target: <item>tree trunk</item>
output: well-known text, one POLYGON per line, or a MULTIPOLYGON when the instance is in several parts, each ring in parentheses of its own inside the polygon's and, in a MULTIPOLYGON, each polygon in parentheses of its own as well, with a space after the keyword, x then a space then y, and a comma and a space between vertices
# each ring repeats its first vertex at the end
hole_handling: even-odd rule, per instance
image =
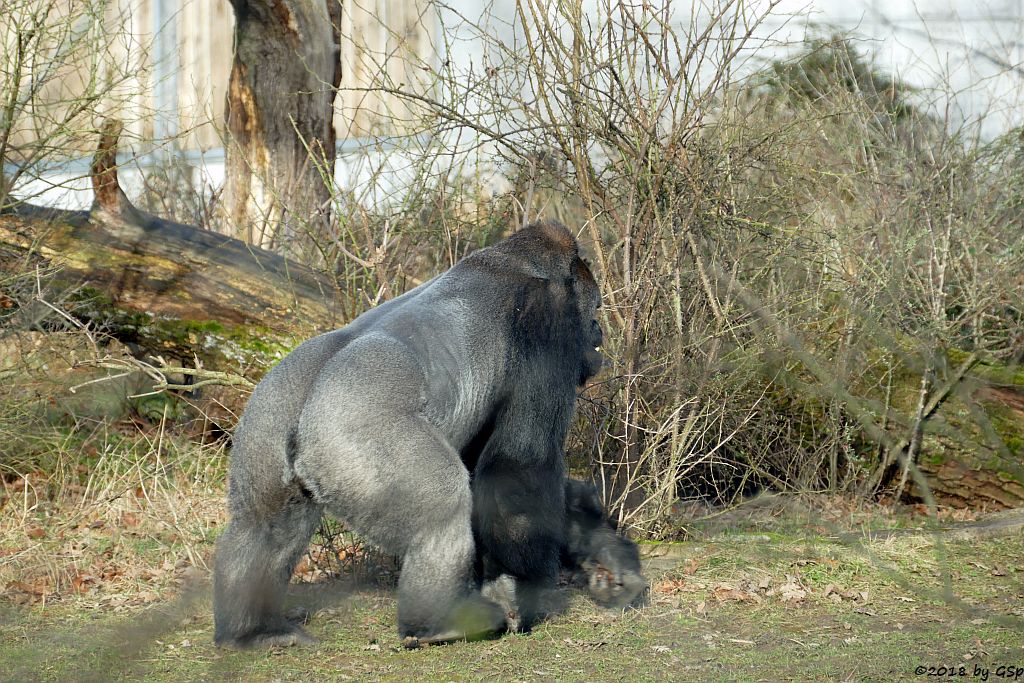
POLYGON ((234 55, 226 102, 226 120, 229 137, 226 148, 225 219, 233 235, 259 247, 297 254, 303 235, 322 235, 327 225, 335 156, 334 99, 340 79, 339 40, 337 15, 340 10, 337 0, 231 0, 235 12, 234 55))
MULTIPOLYGON (((917 464, 927 480, 930 492, 938 503, 954 507, 984 507, 992 510, 1024 506, 1024 441, 1020 435, 1024 433, 1024 385, 985 386, 975 392, 973 397, 979 410, 992 428, 991 439, 1001 443, 998 449, 956 443, 950 448, 934 448, 931 454, 923 453, 917 464)), ((912 496, 925 497, 915 484, 910 490, 912 496)))
MULTIPOLYGON (((336 291, 329 279, 278 254, 255 248, 235 239, 147 214, 133 207, 118 184, 115 160, 120 123, 112 122, 106 126, 92 169, 95 203, 90 212, 51 210, 24 204, 0 216, 0 243, 10 247, 7 259, 0 259, 0 276, 7 260, 14 267, 28 255, 39 256, 59 269, 54 282, 66 288, 89 286, 111 309, 98 311, 97 315, 124 318, 125 330, 107 329, 115 336, 153 352, 170 352, 186 358, 201 350, 202 340, 189 342, 195 330, 238 328, 240 333, 251 327, 251 334, 302 338, 339 325, 332 305, 336 291), (164 323, 180 321, 183 341, 180 349, 164 323), (161 335, 149 341, 139 336, 152 333, 161 335)), ((92 300, 76 314, 97 310, 92 300)), ((97 320, 97 324, 110 325, 108 320, 97 320)))
MULTIPOLYGON (((949 459, 939 462, 922 462, 919 466, 927 481, 931 494, 939 504, 957 508, 967 508, 1005 509, 1024 506, 1024 485, 1010 472, 1003 471, 994 463, 982 463, 965 459, 949 459)), ((923 499, 923 495, 912 482, 910 489, 911 494, 923 499)))

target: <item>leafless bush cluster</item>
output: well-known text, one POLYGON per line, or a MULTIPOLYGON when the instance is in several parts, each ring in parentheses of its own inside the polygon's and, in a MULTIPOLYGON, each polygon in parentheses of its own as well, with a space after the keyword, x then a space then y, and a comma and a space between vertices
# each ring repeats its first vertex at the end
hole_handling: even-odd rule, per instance
POLYGON ((100 117, 122 108, 137 93, 140 76, 138 39, 131 34, 128 19, 114 0, 12 0, 3 4, 3 21, 0 25, 0 174, 0 209, 16 201, 30 200, 42 187, 29 184, 52 166, 92 146, 100 117))
MULTIPOLYGON (((973 453, 997 458, 1020 477, 1019 459, 976 397, 980 375, 1020 363, 1022 316, 1019 136, 984 143, 933 113, 913 92, 873 70, 864 56, 840 38, 811 42, 797 58, 752 72, 739 66, 759 45, 755 37, 763 15, 732 2, 721 2, 686 26, 668 8, 644 3, 538 3, 519 1, 513 41, 504 42, 462 18, 459 29, 485 44, 485 63, 471 74, 440 70, 432 93, 407 95, 440 130, 461 131, 505 166, 512 187, 474 216, 476 228, 496 223, 506 230, 537 216, 558 218, 580 229, 602 283, 612 371, 582 396, 582 417, 569 451, 578 463, 590 463, 623 520, 648 531, 663 531, 679 495, 730 499, 767 487, 780 490, 894 489, 928 497, 920 454, 973 453)), ((458 208, 463 198, 442 183, 446 206, 458 208)), ((453 153, 466 139, 453 135, 437 140, 453 153)))

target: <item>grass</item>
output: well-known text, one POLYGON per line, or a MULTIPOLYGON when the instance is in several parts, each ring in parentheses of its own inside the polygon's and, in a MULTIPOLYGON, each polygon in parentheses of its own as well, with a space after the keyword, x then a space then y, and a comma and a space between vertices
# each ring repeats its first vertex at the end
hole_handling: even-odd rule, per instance
MULTIPOLYGON (((0 607, 0 677, 11 681, 216 680, 543 681, 780 680, 912 680, 916 666, 964 666, 969 674, 975 667, 1024 666, 1024 567, 1024 537, 948 542, 929 535, 909 535, 862 543, 839 543, 837 534, 800 530, 798 511, 792 510, 772 517, 780 530, 757 542, 733 532, 662 546, 645 546, 652 589, 650 605, 621 615, 601 611, 582 594, 572 594, 565 610, 527 635, 411 651, 398 648, 393 590, 338 580, 292 586, 292 601, 317 608, 307 629, 320 640, 314 648, 238 653, 213 647, 207 572, 192 565, 190 554, 207 563, 212 547, 212 534, 195 531, 191 537, 156 523, 166 512, 150 517, 140 512, 136 528, 86 524, 78 543, 80 564, 102 559, 122 572, 82 587, 27 599, 11 583, 12 536, 5 536, 2 579, 8 587, 0 607)), ((219 497, 213 491, 193 501, 197 516, 218 514, 219 497)), ((57 564, 64 541, 57 532, 38 540, 57 564)), ((875 521, 892 527, 889 516, 875 521)), ((47 530, 61 528, 54 518, 47 530)))
MULTIPOLYGON (((222 444, 198 445, 161 423, 116 422, 67 437, 58 424, 40 426, 26 414, 25 428, 11 426, 8 434, 38 437, 37 452, 64 465, 48 473, 39 464, 4 473, 0 519, 0 681, 362 680, 411 681, 901 680, 913 678, 916 666, 1024 666, 1024 568, 1024 539, 1016 537, 958 541, 903 532, 931 525, 918 508, 867 504, 850 496, 759 496, 725 512, 703 509, 687 519, 684 507, 673 513, 682 543, 643 545, 652 592, 649 606, 623 615, 602 611, 581 594, 572 594, 565 610, 529 634, 408 652, 397 646, 394 590, 379 586, 393 580, 382 563, 342 561, 337 554, 372 560, 351 537, 334 537, 334 544, 315 546, 291 592, 293 602, 315 609, 308 629, 320 642, 313 648, 238 654, 213 647, 208 575, 214 540, 224 523, 225 452, 222 444), (347 578, 324 580, 327 568, 360 569, 347 578), (868 530, 897 530, 884 540, 860 542, 868 530)), ((946 510, 940 524, 969 520, 973 513, 946 510)))

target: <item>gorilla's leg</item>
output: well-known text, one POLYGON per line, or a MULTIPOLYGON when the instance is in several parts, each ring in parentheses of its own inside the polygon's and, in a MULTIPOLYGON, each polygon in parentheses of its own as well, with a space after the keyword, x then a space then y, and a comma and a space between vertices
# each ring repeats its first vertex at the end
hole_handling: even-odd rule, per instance
POLYGON ((459 511, 445 528, 426 530, 416 544, 410 547, 403 559, 398 588, 398 611, 399 633, 408 647, 421 643, 437 643, 484 637, 505 630, 505 611, 494 603, 469 590, 467 568, 473 560, 474 546, 468 526, 469 511, 467 507, 464 515, 459 511))
POLYGON ((474 479, 474 523, 482 548, 481 578, 485 595, 501 604, 505 611, 510 630, 527 631, 548 612, 547 603, 552 597, 559 569, 559 553, 564 541, 564 497, 561 471, 542 467, 515 469, 484 466, 478 466, 474 479))
POLYGON ((418 395, 423 372, 404 350, 393 351, 394 344, 354 342, 332 378, 336 390, 314 395, 300 421, 301 438, 294 466, 296 474, 317 501, 374 544, 402 559, 398 593, 399 636, 428 643, 473 638, 505 629, 504 614, 498 606, 470 591, 474 548, 471 524, 472 504, 468 472, 456 452, 435 425, 430 424, 409 401, 418 395), (392 385, 376 381, 375 367, 387 364, 392 385), (393 386, 412 387, 396 393, 393 386))
POLYGON ((215 641, 218 645, 243 649, 252 647, 287 646, 309 643, 311 639, 296 625, 286 619, 283 612, 283 603, 288 583, 297 561, 307 547, 321 515, 320 507, 300 492, 296 492, 276 510, 236 510, 228 527, 217 543, 214 586, 215 641))

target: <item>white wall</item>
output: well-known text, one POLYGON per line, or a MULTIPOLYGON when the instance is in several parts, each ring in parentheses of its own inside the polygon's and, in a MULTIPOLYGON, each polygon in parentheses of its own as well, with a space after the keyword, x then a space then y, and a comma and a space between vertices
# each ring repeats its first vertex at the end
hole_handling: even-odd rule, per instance
MULTIPOLYGON (((876 64, 921 90, 918 97, 949 117, 953 125, 985 117, 982 133, 990 138, 1024 122, 1024 64, 1024 0, 782 0, 758 31, 756 44, 764 46, 748 55, 747 68, 753 69, 767 59, 793 52, 802 39, 841 30, 861 39, 863 48, 873 54, 876 64)), ((456 71, 480 73, 492 57, 483 53, 476 29, 462 23, 464 17, 506 43, 523 39, 513 28, 516 0, 466 0, 448 5, 459 10, 441 10, 449 32, 446 53, 439 58, 450 60, 456 71)), ((358 190, 376 201, 384 201, 399 189, 402 168, 407 160, 394 146, 378 141, 344 140, 335 179, 341 188, 358 190), (373 169, 380 165, 399 171, 383 185, 368 187, 373 169), (370 144, 370 153, 359 151, 364 142, 370 144)), ((57 173, 23 187, 20 196, 31 196, 33 202, 68 208, 87 208, 92 200, 85 160, 79 160, 57 173)), ((203 156, 194 153, 188 157, 207 187, 215 187, 223 178, 223 153, 216 149, 203 156)), ((691 13, 696 3, 676 2, 671 8, 681 27, 703 19, 691 13)), ((129 194, 142 187, 138 169, 130 165, 120 173, 129 194)), ((756 11, 768 5, 770 0, 748 0, 744 5, 756 11)), ((145 158, 135 165, 146 168, 152 161, 145 158)), ((603 0, 585 0, 592 4, 603 0)))
POLYGON ((780 29, 780 37, 791 40, 822 33, 829 25, 862 39, 862 46, 873 53, 877 65, 909 84, 924 89, 920 96, 930 101, 941 112, 949 103, 951 123, 970 122, 984 116, 983 134, 992 137, 1024 123, 1021 95, 1024 90, 1024 0, 813 0, 782 0, 770 24, 780 29), (811 11, 785 21, 784 13, 798 14, 809 5, 811 11))

